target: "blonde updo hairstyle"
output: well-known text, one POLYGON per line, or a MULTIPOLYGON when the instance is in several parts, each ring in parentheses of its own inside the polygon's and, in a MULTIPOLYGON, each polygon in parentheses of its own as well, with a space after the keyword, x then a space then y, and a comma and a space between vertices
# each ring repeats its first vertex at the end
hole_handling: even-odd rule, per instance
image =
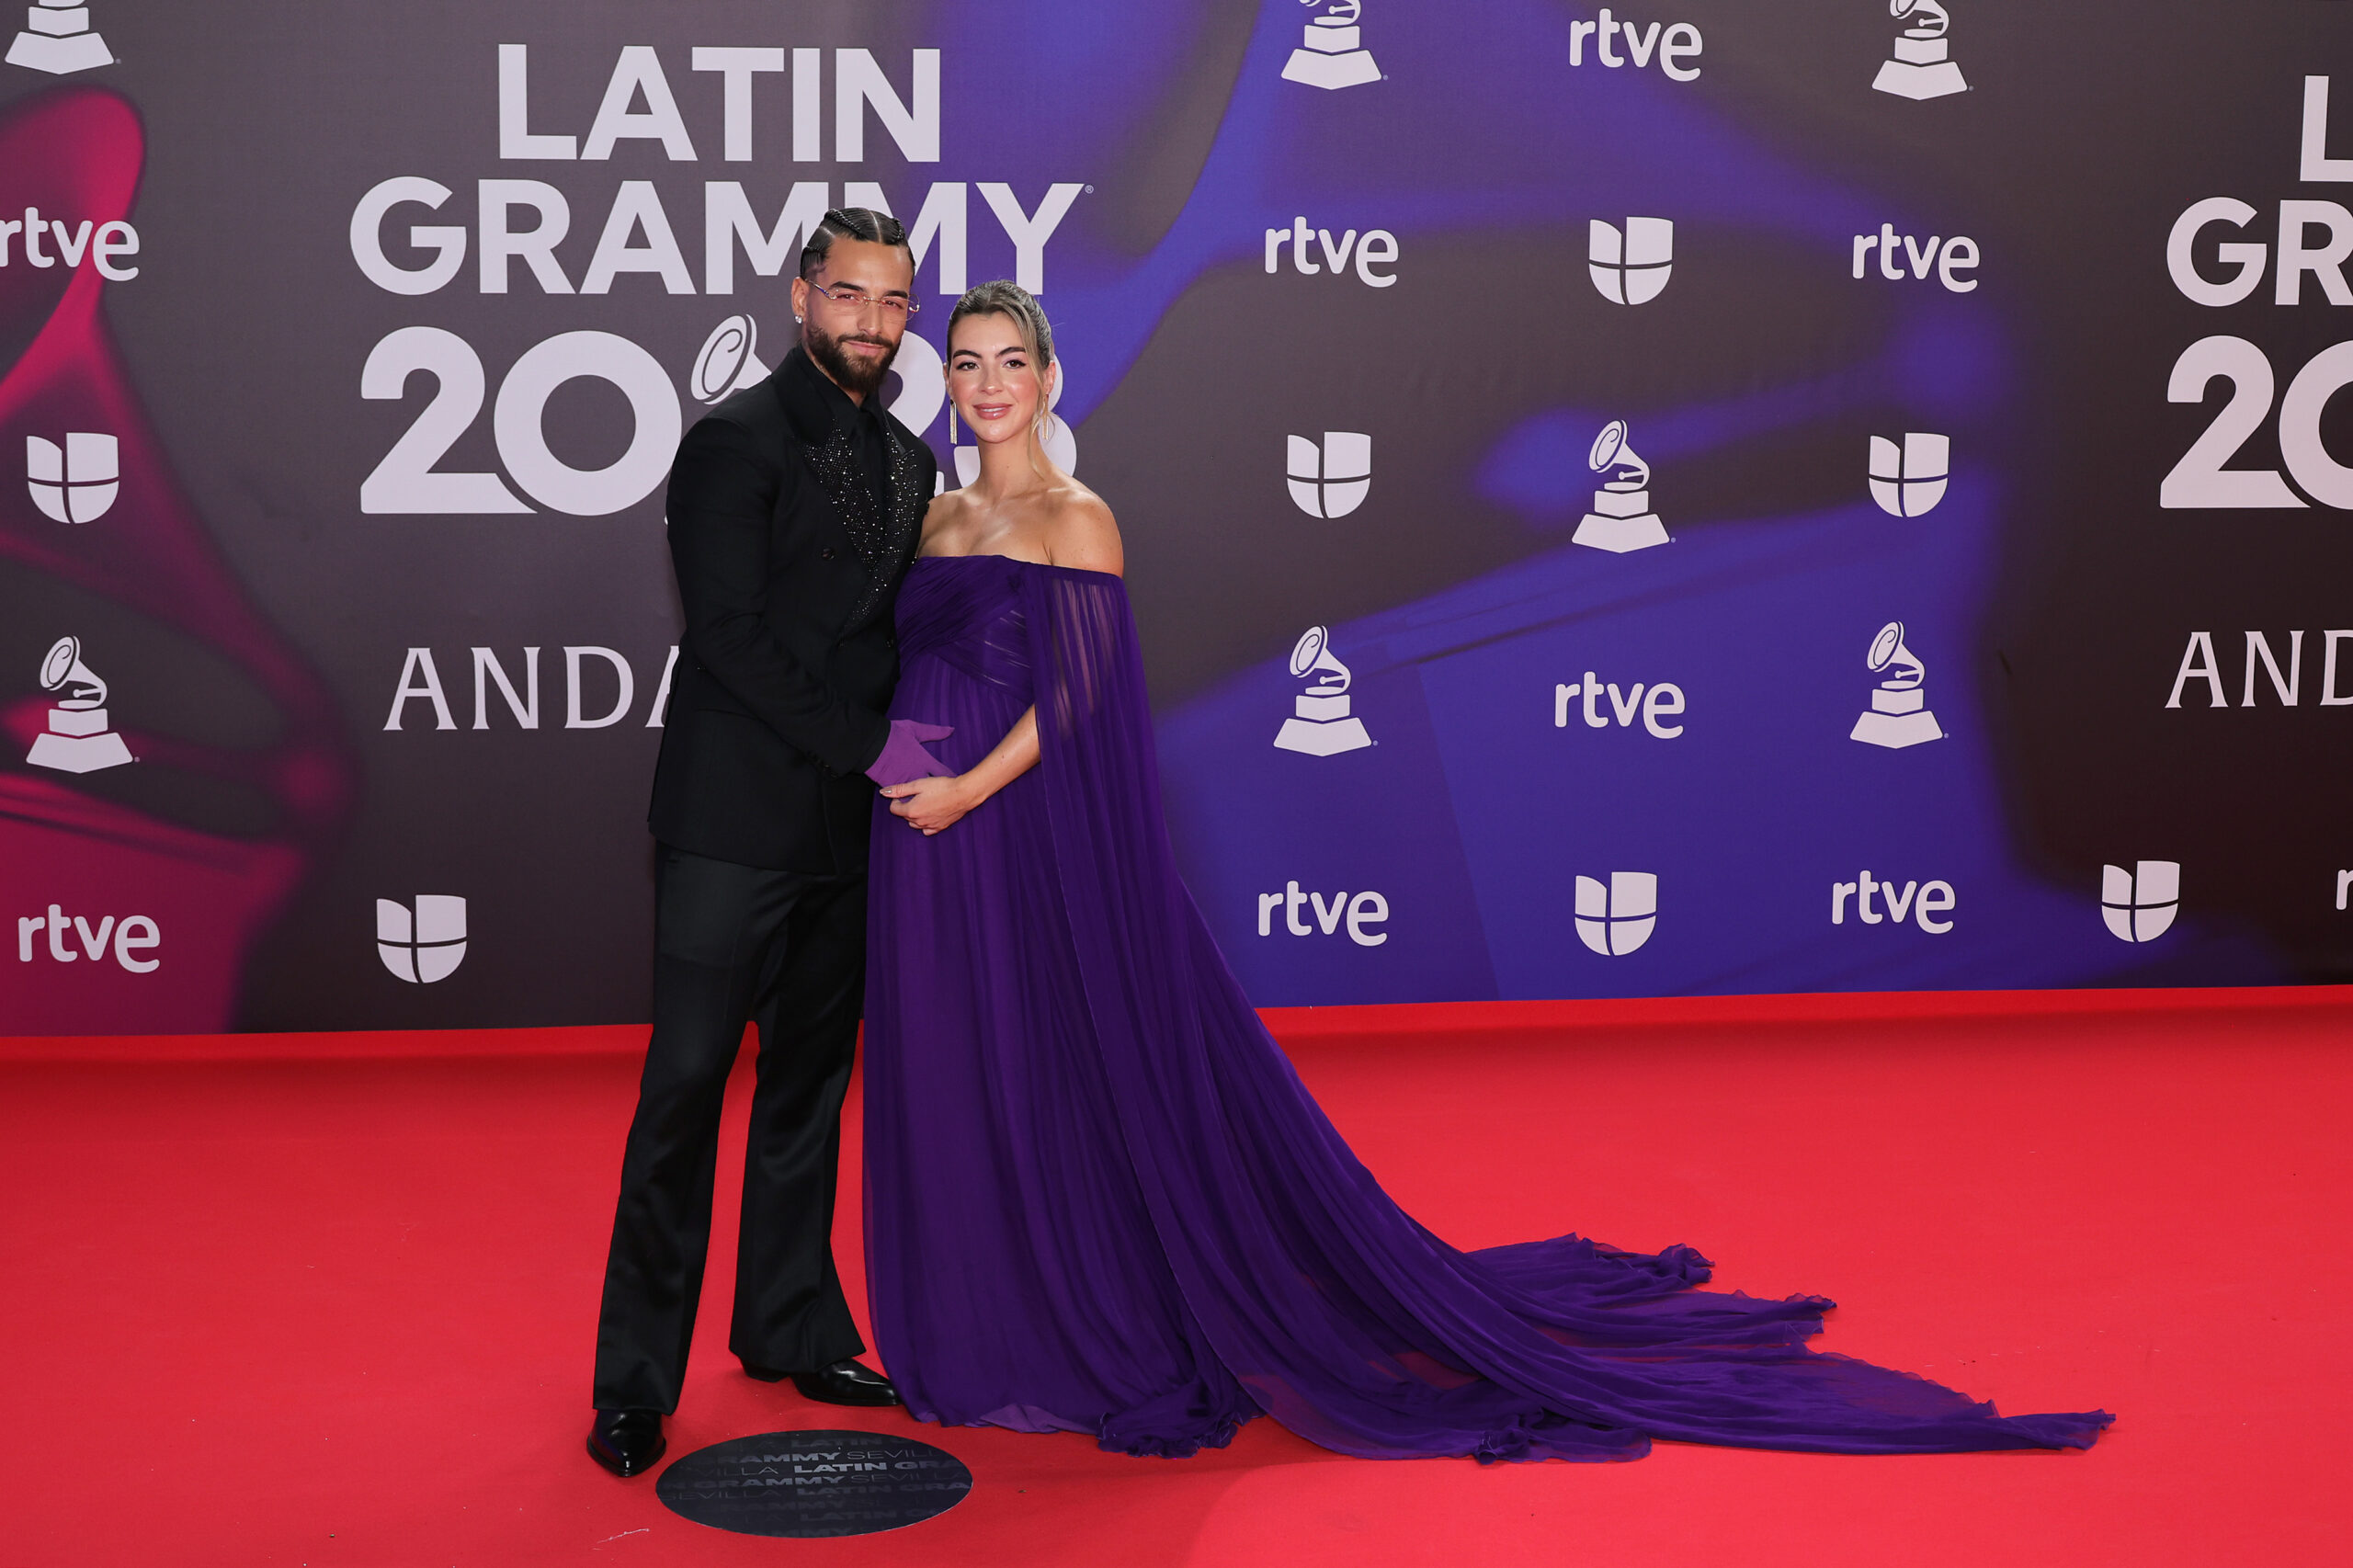
POLYGON ((1043 449, 1042 437, 1051 400, 1049 372, 1055 365, 1051 327, 1041 307, 1030 292, 1009 279, 995 279, 967 290, 950 312, 946 334, 949 364, 953 365, 955 328, 969 316, 995 315, 1009 319, 1029 353, 1039 387, 1039 403, 1029 442, 1031 464, 1043 475, 1060 472, 1043 449))

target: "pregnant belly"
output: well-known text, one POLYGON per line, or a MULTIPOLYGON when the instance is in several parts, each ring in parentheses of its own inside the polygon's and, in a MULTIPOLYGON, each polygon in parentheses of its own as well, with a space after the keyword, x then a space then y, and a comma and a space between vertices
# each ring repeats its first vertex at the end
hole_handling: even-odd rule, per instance
POLYGON ((891 718, 955 726, 955 734, 926 747, 944 766, 961 773, 980 762, 1030 706, 1030 692, 980 680, 944 660, 918 655, 907 661, 888 711, 891 718))

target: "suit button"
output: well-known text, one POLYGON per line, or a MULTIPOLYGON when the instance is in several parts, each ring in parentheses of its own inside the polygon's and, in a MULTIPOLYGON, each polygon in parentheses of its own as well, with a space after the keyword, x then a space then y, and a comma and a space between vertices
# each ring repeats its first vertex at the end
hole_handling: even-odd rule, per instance
POLYGON ((831 548, 825 548, 821 552, 821 559, 831 560, 835 558, 836 552, 831 548))

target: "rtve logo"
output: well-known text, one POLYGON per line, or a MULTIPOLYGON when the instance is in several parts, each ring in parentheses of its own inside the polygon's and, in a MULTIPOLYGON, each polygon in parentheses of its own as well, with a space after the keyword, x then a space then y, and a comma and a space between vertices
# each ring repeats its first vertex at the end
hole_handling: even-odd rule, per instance
POLYGON ((1293 269, 1302 275, 1343 276, 1348 269, 1352 253, 1356 275, 1367 287, 1386 288, 1397 281, 1394 271, 1375 273, 1375 267, 1392 267, 1400 256, 1396 235, 1383 229, 1367 230, 1360 236, 1356 229, 1347 230, 1336 244, 1330 229, 1309 230, 1306 218, 1300 214, 1289 227, 1265 230, 1264 270, 1270 275, 1279 272, 1282 252, 1288 244, 1293 269), (1310 257, 1310 240, 1318 243, 1322 262, 1310 257))
POLYGON ((118 437, 107 433, 68 432, 63 447, 40 436, 27 436, 27 484, 31 498, 42 515, 61 523, 78 525, 97 520, 108 511, 120 493, 118 437))
MULTIPOLYGON (((566 729, 600 729, 620 724, 632 708, 637 682, 626 656, 608 647, 565 646, 566 729), (587 709, 607 704, 602 713, 587 712, 587 709), (601 673, 590 674, 590 665, 602 666, 601 673)), ((489 689, 494 684, 518 728, 532 731, 540 728, 540 647, 523 648, 524 690, 519 694, 503 662, 491 647, 472 647, 472 731, 491 730, 489 689)), ((430 647, 409 647, 383 730, 400 731, 407 703, 419 700, 429 705, 437 731, 458 729, 430 647)), ((668 652, 643 727, 661 728, 678 651, 674 644, 668 652)))
POLYGON ((1679 65, 1678 60, 1699 57, 1704 45, 1699 28, 1687 22, 1665 27, 1655 20, 1641 30, 1634 23, 1617 21, 1610 7, 1602 7, 1596 21, 1571 22, 1571 64, 1574 69, 1585 64, 1585 47, 1588 38, 1594 42, 1596 62, 1607 69, 1618 69, 1630 63, 1637 69, 1648 67, 1655 57, 1661 74, 1680 83, 1697 79, 1701 68, 1679 65), (1622 36, 1625 54, 1616 52, 1622 36))
POLYGON ((1864 925, 1877 925, 1886 921, 1901 926, 1909 914, 1921 931, 1937 936, 1952 930, 1952 920, 1938 918, 1957 906, 1954 885, 1939 879, 1924 883, 1906 881, 1899 892, 1893 880, 1877 880, 1865 869, 1857 881, 1832 884, 1831 924, 1845 925, 1848 901, 1852 898, 1858 918, 1864 925), (1873 907, 1875 898, 1884 906, 1884 913, 1873 907))
POLYGON ((1655 873, 1612 871, 1607 883, 1581 874, 1574 881, 1574 926, 1579 938, 1591 951, 1605 956, 1626 956, 1642 948, 1654 932, 1657 903, 1657 878, 1655 873))
POLYGON ((1648 686, 1636 682, 1622 695, 1617 683, 1602 684, 1593 671, 1585 671, 1581 685, 1555 684, 1553 727, 1567 729, 1572 712, 1581 697, 1584 723, 1593 729, 1608 730, 1614 716, 1617 728, 1630 728, 1639 712, 1644 729, 1654 738, 1670 740, 1681 736, 1686 727, 1680 723, 1667 724, 1661 721, 1685 712, 1686 698, 1681 687, 1665 681, 1648 686), (1607 693, 1608 712, 1601 711, 1600 699, 1607 693))
POLYGON ((125 971, 133 973, 152 972, 161 965, 158 959, 136 958, 131 955, 159 947, 160 934, 156 921, 144 915, 104 916, 94 928, 86 916, 66 917, 59 904, 50 903, 45 915, 24 916, 17 918, 19 962, 35 962, 37 939, 46 931, 48 957, 58 963, 73 963, 85 958, 94 962, 102 961, 111 949, 113 959, 125 971), (73 950, 76 941, 82 951, 73 950), (69 931, 75 942, 68 942, 69 931))
POLYGON ((1672 270, 1674 225, 1671 220, 1654 217, 1629 217, 1622 231, 1616 225, 1598 219, 1589 221, 1588 275, 1602 296, 1615 303, 1641 305, 1657 298, 1668 283, 1672 270))
POLYGON ((376 901, 378 950, 384 966, 396 977, 413 983, 431 983, 446 978, 459 968, 466 952, 466 899, 453 895, 418 894, 413 906, 381 898, 376 901))
POLYGON ((37 0, 28 8, 26 28, 17 34, 6 56, 6 62, 54 74, 70 74, 110 64, 115 60, 101 36, 91 28, 87 6, 74 0, 37 0))
POLYGON ((1336 892, 1327 901, 1321 892, 1303 892, 1297 880, 1287 881, 1284 892, 1257 894, 1257 935, 1271 937, 1275 912, 1282 912, 1285 930, 1291 936, 1333 935, 1344 925, 1349 940, 1367 949, 1385 944, 1389 934, 1368 929, 1384 924, 1390 916, 1389 902, 1378 892, 1336 892), (1312 926, 1302 915, 1311 906, 1315 921, 1312 926))
POLYGON ((1910 23, 1893 42, 1893 58, 1882 64, 1872 85, 1874 90, 1919 101, 1963 92, 1968 85, 1958 64, 1949 60, 1946 34, 1949 26, 1949 16, 1938 0, 1890 0, 1890 14, 1910 23))
POLYGON ((1900 517, 1915 517, 1934 509, 1947 493, 1949 470, 1949 437, 1939 434, 1906 432, 1899 448, 1896 442, 1876 435, 1870 437, 1868 474, 1870 495, 1884 513, 1900 517))
POLYGON ((1281 74, 1285 79, 1332 91, 1381 79, 1381 73, 1369 51, 1362 47, 1358 21, 1363 6, 1359 0, 1301 0, 1306 6, 1323 5, 1326 14, 1313 18, 1305 26, 1302 45, 1291 53, 1281 74))
POLYGON ((2143 944, 2158 938, 2173 925, 2178 907, 2180 866, 2177 862, 2141 860, 2131 872, 2117 865, 2104 865, 2102 874, 2102 914, 2109 930, 2122 941, 2143 944))
POLYGON ((1852 278, 1859 280, 1869 276, 1869 262, 1876 249, 1879 275, 1889 281, 1926 280, 1933 268, 1941 286, 1957 294, 1975 290, 1980 279, 1960 278, 1961 272, 1975 270, 1982 259, 1977 243, 1966 236, 1929 236, 1925 244, 1910 234, 1898 235, 1891 223, 1882 223, 1880 233, 1854 235, 1852 245, 1852 278))
POLYGON ((85 218, 76 225, 61 219, 44 219, 39 208, 26 207, 21 219, 0 220, 0 267, 9 266, 10 249, 16 245, 24 264, 40 270, 62 264, 73 270, 88 264, 108 280, 125 281, 139 277, 139 267, 120 265, 119 258, 138 255, 141 244, 136 231, 127 221, 114 220, 99 225, 85 218), (54 254, 44 248, 45 242, 55 245, 54 254))
POLYGON ((1367 433, 1325 431, 1320 444, 1294 434, 1287 437, 1287 472, 1289 491, 1297 506, 1313 517, 1337 518, 1353 512, 1368 496, 1370 480, 1370 437, 1367 433))

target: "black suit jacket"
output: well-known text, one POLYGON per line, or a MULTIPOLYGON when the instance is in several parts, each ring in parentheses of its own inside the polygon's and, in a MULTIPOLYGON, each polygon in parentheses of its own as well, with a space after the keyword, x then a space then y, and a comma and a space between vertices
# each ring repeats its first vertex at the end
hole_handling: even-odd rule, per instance
POLYGON ((768 869, 840 875, 865 866, 874 787, 864 776, 889 735, 884 712, 899 675, 891 609, 915 550, 938 468, 929 449, 887 412, 880 416, 889 446, 890 494, 877 498, 863 479, 840 394, 797 347, 766 381, 730 396, 686 434, 667 487, 668 536, 686 624, 666 710, 648 823, 660 842, 692 853, 768 869))

